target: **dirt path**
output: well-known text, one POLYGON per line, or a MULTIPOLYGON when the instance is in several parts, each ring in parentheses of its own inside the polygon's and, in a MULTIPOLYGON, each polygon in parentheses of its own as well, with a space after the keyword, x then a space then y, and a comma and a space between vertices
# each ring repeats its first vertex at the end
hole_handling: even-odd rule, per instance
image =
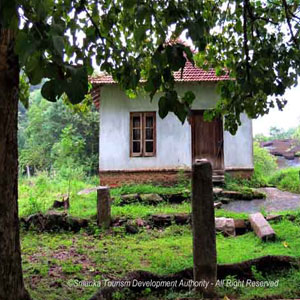
POLYGON ((289 192, 285 192, 280 190, 276 188, 261 188, 260 190, 266 193, 267 195, 266 199, 261 200, 243 201, 234 201, 226 205, 221 206, 224 209, 237 212, 246 212, 250 213, 257 212, 261 211, 263 209, 269 212, 291 210, 300 209, 300 194, 294 194, 289 192))

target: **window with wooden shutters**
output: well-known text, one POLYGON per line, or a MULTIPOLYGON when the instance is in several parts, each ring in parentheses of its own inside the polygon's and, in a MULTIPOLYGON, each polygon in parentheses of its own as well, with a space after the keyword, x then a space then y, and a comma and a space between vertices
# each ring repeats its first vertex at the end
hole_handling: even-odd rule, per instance
POLYGON ((143 156, 147 157, 156 156, 156 112, 134 112, 130 114, 130 155, 133 157, 139 157, 143 156))

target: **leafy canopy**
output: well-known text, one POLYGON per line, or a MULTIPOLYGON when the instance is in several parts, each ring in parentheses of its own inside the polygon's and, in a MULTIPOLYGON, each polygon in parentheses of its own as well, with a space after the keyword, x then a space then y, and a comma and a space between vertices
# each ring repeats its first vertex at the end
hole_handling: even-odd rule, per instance
POLYGON ((240 123, 240 114, 245 111, 252 119, 269 112, 270 108, 276 105, 282 110, 286 102, 282 97, 286 89, 296 84, 300 68, 299 29, 299 0, 275 0, 271 1, 257 0, 218 0, 184 0, 83 0, 79 1, 67 0, 11 0, 1 1, 0 26, 13 26, 17 31, 15 50, 19 57, 20 63, 32 84, 39 84, 43 78, 48 78, 42 89, 43 96, 50 101, 57 101, 62 94, 66 94, 72 103, 79 103, 88 91, 88 76, 93 73, 92 60, 101 66, 101 70, 110 73, 126 91, 135 91, 142 77, 147 82, 141 86, 152 97, 158 91, 164 92, 159 100, 159 113, 162 118, 172 110, 183 123, 194 99, 193 93, 187 93, 181 97, 176 92, 172 73, 183 68, 187 59, 205 69, 213 67, 219 75, 227 71, 234 80, 225 81, 218 84, 220 98, 217 107, 209 116, 225 115, 225 127, 234 133, 240 123), (183 34, 192 41, 197 54, 193 56, 191 50, 181 42, 165 42, 174 41, 183 34))
POLYGON ((59 173, 63 169, 68 169, 73 170, 82 167, 84 172, 89 175, 93 175, 98 173, 99 125, 99 113, 91 104, 91 99, 87 99, 80 104, 71 107, 63 101, 59 101, 55 103, 51 103, 42 99, 39 88, 30 94, 29 109, 25 112, 22 106, 19 106, 18 139, 20 156, 19 161, 20 171, 22 172, 25 166, 29 166, 34 173, 45 171, 51 175, 59 173), (80 106, 88 106, 87 111, 78 110, 80 106))

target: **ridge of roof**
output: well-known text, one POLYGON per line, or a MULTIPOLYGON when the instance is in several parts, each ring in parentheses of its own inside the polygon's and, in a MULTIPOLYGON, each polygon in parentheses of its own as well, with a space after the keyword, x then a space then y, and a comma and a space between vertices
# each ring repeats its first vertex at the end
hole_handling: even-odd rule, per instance
MULTIPOLYGON (((226 80, 230 80, 229 74, 227 72, 225 75, 217 76, 214 69, 204 70, 195 66, 189 61, 187 61, 183 69, 183 73, 181 70, 174 72, 174 76, 175 82, 214 82, 226 80)), ((103 74, 96 77, 91 77, 89 81, 93 84, 97 85, 118 84, 114 80, 112 76, 107 74, 103 74)))

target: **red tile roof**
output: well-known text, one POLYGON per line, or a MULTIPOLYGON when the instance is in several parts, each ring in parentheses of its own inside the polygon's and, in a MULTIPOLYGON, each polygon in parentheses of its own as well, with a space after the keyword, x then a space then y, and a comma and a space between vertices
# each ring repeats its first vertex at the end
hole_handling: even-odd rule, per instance
MULTIPOLYGON (((191 62, 187 61, 182 74, 181 70, 174 72, 174 77, 176 82, 213 82, 225 80, 229 80, 230 78, 228 74, 220 76, 217 76, 213 68, 206 71, 195 66, 193 66, 191 62)), ((114 84, 116 83, 110 75, 107 75, 103 74, 105 75, 100 75, 96 77, 91 78, 91 83, 98 85, 99 84, 103 85, 110 84, 114 84)))

